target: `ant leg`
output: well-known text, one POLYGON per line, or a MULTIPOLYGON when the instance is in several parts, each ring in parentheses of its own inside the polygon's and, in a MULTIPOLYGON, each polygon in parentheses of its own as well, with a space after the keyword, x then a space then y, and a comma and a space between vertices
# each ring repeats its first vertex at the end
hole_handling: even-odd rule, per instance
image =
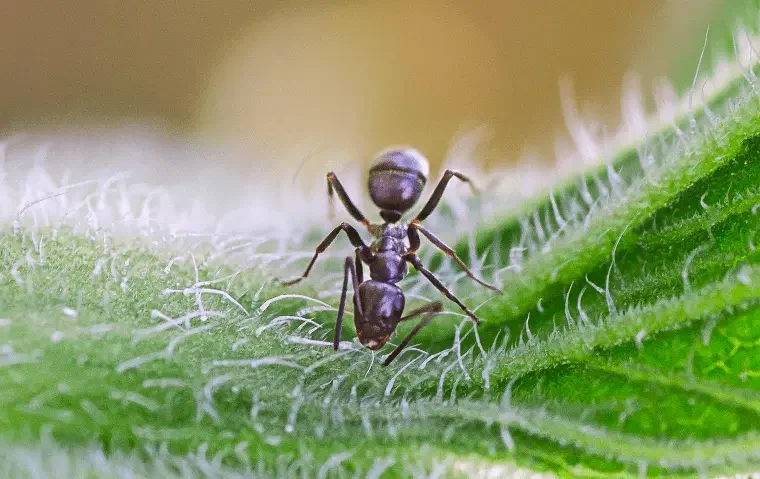
POLYGON ((366 218, 355 205, 348 195, 340 182, 334 172, 330 172, 327 174, 328 188, 328 196, 332 204, 332 195, 333 191, 336 193, 347 210, 350 215, 365 226, 369 226, 370 222, 366 218))
POLYGON ((480 319, 475 314, 445 287, 435 275, 424 267, 418 257, 413 253, 409 253, 405 256, 405 260, 409 262, 439 290, 442 294, 455 303, 473 320, 475 324, 480 324, 480 319))
POLYGON ((361 256, 361 252, 358 248, 355 254, 356 276, 359 284, 363 283, 364 282, 363 275, 363 266, 361 256))
POLYGON ((407 230, 407 235, 409 242, 410 246, 408 251, 414 253, 419 249, 421 245, 421 241, 417 230, 413 227, 417 223, 409 223, 407 230))
MULTIPOLYGON (((357 248, 355 256, 356 279, 359 285, 364 282, 363 271, 363 266, 361 256, 361 251, 357 248)), ((355 294, 353 299, 354 303, 354 309, 355 313, 362 307, 358 304, 359 300, 358 292, 357 294, 355 290, 355 294)))
POLYGON ((335 213, 334 192, 332 184, 328 179, 327 184, 328 206, 328 216, 332 221, 336 215, 335 213))
POLYGON ((406 315, 399 320, 399 322, 408 320, 421 315, 425 315, 423 318, 418 324, 404 339, 389 355, 384 362, 382 366, 386 366, 395 359, 402 350, 406 347, 413 337, 433 319, 434 315, 443 311, 442 304, 438 301, 434 301, 406 315))
POLYGON ((362 250, 367 248, 363 242, 357 230, 352 226, 344 222, 331 231, 328 235, 317 247, 315 253, 302 276, 292 280, 280 282, 285 286, 289 286, 297 283, 308 276, 316 260, 321 253, 325 251, 338 235, 340 231, 344 231, 347 235, 352 245, 358 249, 362 250))
POLYGON ((448 256, 452 258, 464 271, 470 278, 483 286, 499 293, 503 291, 497 287, 485 282, 474 275, 474 274, 457 255, 455 251, 438 238, 431 232, 418 223, 412 223, 409 227, 418 230, 436 246, 444 252, 448 256))
POLYGON ((466 176, 454 170, 446 170, 443 177, 439 182, 428 201, 412 223, 415 223, 423 221, 432 213, 437 206, 451 178, 455 177, 464 182, 470 185, 473 191, 477 193, 478 191, 471 180, 466 176))
POLYGON ((357 277, 357 273, 353 259, 350 257, 346 257, 344 267, 344 277, 340 302, 338 310, 333 344, 333 348, 336 352, 339 346, 342 328, 348 284, 349 273, 352 278, 354 294, 354 303, 355 309, 354 314, 359 317, 363 316, 362 306, 359 297, 359 282, 357 277))

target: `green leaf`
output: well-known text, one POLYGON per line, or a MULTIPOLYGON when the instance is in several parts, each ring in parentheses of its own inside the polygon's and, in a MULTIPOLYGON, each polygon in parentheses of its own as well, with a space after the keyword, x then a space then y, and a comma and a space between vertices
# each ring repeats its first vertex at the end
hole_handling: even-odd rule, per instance
MULTIPOLYGON (((111 177, 23 197, 30 183, 6 184, 0 194, 24 206, 0 234, 0 428, 5 476, 31 475, 33 470, 52 470, 71 477, 116 476, 126 469, 137 475, 296 476, 314 477, 503 474, 524 468, 566 476, 686 476, 757 470, 760 454, 760 259, 755 244, 760 220, 760 89, 736 70, 702 103, 696 101, 671 123, 650 122, 647 131, 632 141, 621 141, 610 162, 569 179, 546 194, 476 232, 473 251, 468 237, 459 242, 457 250, 502 285, 505 294, 494 296, 462 278, 457 269, 426 246, 424 258, 437 264, 436 273, 485 320, 476 330, 452 304, 387 369, 380 365, 389 348, 375 354, 350 341, 355 331, 347 324, 340 352, 333 353, 330 341, 342 279, 339 254, 326 258, 300 287, 286 290, 271 278, 299 271, 320 234, 293 243, 306 243, 302 252, 278 238, 187 234, 152 224, 148 207, 134 215, 129 204, 149 203, 150 192, 119 203, 124 188, 111 177), (148 238, 129 239, 117 224, 134 234, 146 233, 148 238)), ((401 282, 412 304, 440 294, 416 274, 401 282)), ((504 204, 499 192, 489 192, 483 201, 504 204)), ((414 326, 402 325, 399 336, 414 326)))

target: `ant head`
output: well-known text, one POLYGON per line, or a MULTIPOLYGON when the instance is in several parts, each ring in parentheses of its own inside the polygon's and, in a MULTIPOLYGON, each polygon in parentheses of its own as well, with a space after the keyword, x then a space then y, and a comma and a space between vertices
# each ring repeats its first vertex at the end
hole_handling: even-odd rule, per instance
POLYGON ((375 351, 380 349, 386 344, 390 337, 390 335, 384 335, 374 338, 367 338, 363 336, 359 336, 360 343, 369 349, 375 351))
POLYGON ((375 323, 364 323, 357 328, 357 336, 361 344, 373 351, 381 349, 387 342, 395 329, 395 324, 390 324, 382 322, 375 323))
POLYGON ((377 156, 369 170, 368 189, 372 200, 381 210, 381 215, 386 221, 395 222, 399 220, 403 214, 413 206, 419 198, 425 186, 429 172, 429 165, 425 157, 417 150, 410 148, 395 148, 383 151, 377 156))

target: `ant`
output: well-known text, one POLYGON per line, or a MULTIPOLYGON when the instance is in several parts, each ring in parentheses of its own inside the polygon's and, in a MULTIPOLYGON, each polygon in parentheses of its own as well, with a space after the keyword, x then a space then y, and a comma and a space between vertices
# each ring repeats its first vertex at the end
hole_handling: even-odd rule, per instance
POLYGON ((427 181, 429 166, 425 157, 414 148, 384 150, 376 158, 369 169, 368 190, 373 203, 379 208, 384 223, 378 225, 370 223, 351 200, 334 172, 327 173, 328 196, 331 208, 335 192, 350 215, 364 226, 375 239, 370 246, 366 245, 355 228, 344 222, 332 230, 320 244, 302 276, 282 284, 293 285, 307 277, 319 255, 327 249, 341 231, 346 233, 355 250, 355 259, 349 256, 345 259, 342 292, 337 315, 333 347, 337 351, 339 346, 348 285, 349 274, 353 283, 354 319, 357 335, 361 344, 372 350, 378 350, 387 342, 399 323, 421 316, 422 320, 387 357, 382 365, 389 365, 418 332, 428 324, 436 314, 444 311, 440 301, 433 301, 403 316, 405 301, 404 292, 396 285, 407 273, 407 263, 411 264, 445 296, 458 305, 475 324, 480 324, 479 318, 448 290, 432 272, 425 268, 416 254, 420 246, 420 233, 456 262, 470 278, 489 289, 501 293, 500 289, 477 278, 452 249, 421 225, 437 206, 450 180, 455 177, 475 188, 469 178, 455 170, 446 170, 425 206, 409 224, 399 222, 402 217, 418 200, 427 181), (371 280, 363 281, 363 262, 369 266, 371 280))

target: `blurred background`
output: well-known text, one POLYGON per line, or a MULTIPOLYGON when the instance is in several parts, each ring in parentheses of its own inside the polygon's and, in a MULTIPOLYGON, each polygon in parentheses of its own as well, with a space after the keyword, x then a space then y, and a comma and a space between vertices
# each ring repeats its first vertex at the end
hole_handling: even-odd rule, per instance
POLYGON ((435 168, 456 136, 485 124, 478 162, 489 166, 513 163, 530 151, 541 161, 553 161, 554 139, 565 132, 558 79, 570 79, 580 110, 616 127, 624 82, 640 81, 646 93, 657 78, 666 76, 688 86, 696 65, 709 19, 713 39, 721 35, 714 20, 743 2, 718 0, 521 0, 421 0, 331 1, 327 0, 111 1, 4 0, 0 6, 0 134, 136 124, 211 146, 237 149, 241 168, 247 171, 276 170, 322 175, 326 167, 369 162, 374 152, 391 144, 412 144, 428 155, 435 168))

